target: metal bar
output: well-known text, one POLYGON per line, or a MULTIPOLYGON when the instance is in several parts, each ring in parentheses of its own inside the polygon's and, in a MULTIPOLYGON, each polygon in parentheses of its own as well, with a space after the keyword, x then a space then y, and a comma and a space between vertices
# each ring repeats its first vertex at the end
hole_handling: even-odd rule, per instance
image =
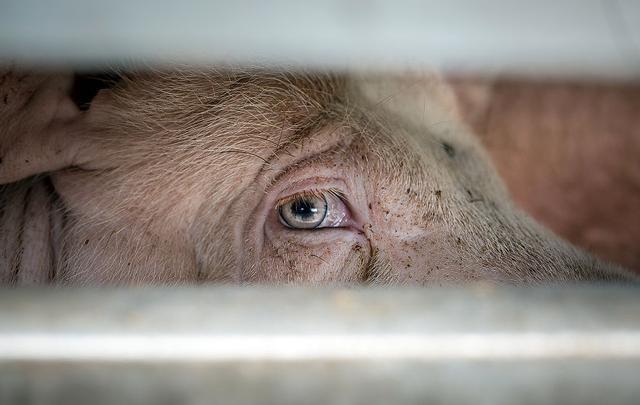
POLYGON ((484 286, 464 289, 371 289, 348 290, 265 288, 207 288, 96 290, 42 289, 4 290, 0 295, 0 403, 63 404, 135 403, 140 404, 177 403, 285 404, 290 403, 492 403, 633 404, 640 396, 640 288, 616 287, 501 289, 484 286))
POLYGON ((303 67, 400 69, 428 66, 461 73, 509 74, 636 79, 640 78, 640 2, 633 0, 447 0, 327 0, 316 2, 293 0, 246 0, 224 1, 196 0, 171 1, 121 0, 100 1, 76 0, 4 0, 0 6, 0 58, 40 64, 73 64, 80 67, 92 68, 132 61, 159 64, 182 62, 201 63, 233 63, 299 66, 303 67))

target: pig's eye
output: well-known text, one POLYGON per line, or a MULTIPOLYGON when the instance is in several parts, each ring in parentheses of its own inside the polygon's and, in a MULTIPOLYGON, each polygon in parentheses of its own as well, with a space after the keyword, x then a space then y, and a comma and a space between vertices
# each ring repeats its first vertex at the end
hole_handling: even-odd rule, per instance
POLYGON ((307 191, 295 194, 284 198, 279 201, 276 206, 281 223, 289 228, 296 229, 304 229, 309 230, 323 228, 344 226, 348 219, 348 210, 344 203, 340 194, 332 190, 326 191, 307 191))

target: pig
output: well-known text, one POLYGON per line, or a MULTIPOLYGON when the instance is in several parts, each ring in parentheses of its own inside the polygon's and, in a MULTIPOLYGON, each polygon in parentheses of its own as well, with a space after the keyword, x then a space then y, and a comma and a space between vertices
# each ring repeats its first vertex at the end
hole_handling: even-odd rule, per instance
POLYGON ((237 67, 200 68, 179 65, 170 69, 123 72, 83 103, 73 99, 74 75, 67 73, 26 73, 15 67, 4 67, 0 76, 0 282, 19 285, 47 283, 83 285, 174 285, 193 283, 320 285, 439 285, 480 281, 504 285, 588 281, 634 281, 634 276, 626 270, 601 261, 567 243, 531 219, 514 205, 482 146, 460 118, 452 93, 444 82, 432 73, 381 74, 309 72, 237 67))

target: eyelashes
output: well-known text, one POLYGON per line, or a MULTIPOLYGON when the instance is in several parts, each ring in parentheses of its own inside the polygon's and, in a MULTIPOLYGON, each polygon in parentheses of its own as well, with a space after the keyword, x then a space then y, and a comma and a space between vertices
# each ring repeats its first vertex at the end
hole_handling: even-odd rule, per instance
POLYGON ((306 190, 293 194, 283 198, 279 199, 276 204, 276 209, 283 205, 300 198, 323 198, 326 196, 332 196, 346 202, 346 198, 343 193, 339 190, 335 188, 330 188, 325 190, 318 189, 306 190))

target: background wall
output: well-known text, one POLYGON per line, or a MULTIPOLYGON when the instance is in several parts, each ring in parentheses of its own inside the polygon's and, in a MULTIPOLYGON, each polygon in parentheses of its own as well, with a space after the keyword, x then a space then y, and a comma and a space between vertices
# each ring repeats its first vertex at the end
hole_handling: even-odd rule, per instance
POLYGON ((540 81, 486 80, 466 78, 453 78, 452 82, 459 97, 462 113, 488 149, 516 202, 538 220, 565 238, 599 256, 640 272, 640 84, 598 84, 540 81))

